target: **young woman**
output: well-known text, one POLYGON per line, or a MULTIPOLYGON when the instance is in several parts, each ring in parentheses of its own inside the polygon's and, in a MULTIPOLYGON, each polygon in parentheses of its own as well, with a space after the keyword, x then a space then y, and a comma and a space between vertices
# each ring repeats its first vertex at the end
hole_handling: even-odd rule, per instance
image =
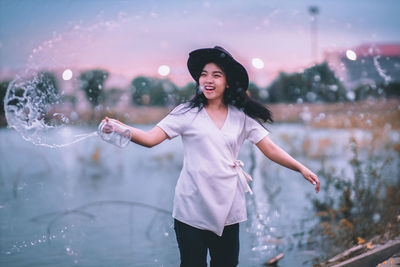
MULTIPOLYGON (((199 49, 191 52, 187 63, 189 71, 198 86, 198 90, 192 100, 178 106, 149 132, 130 127, 133 142, 147 147, 151 147, 180 135, 184 146, 184 164, 176 186, 173 207, 174 227, 180 252, 181 266, 207 266, 207 249, 211 257, 211 266, 234 266, 238 265, 239 249, 239 223, 247 219, 245 197, 246 192, 253 194, 248 184, 251 178, 243 169, 243 163, 237 159, 240 148, 246 139, 255 144, 266 157, 281 165, 301 173, 305 179, 315 186, 315 191, 319 191, 320 183, 316 175, 289 155, 269 139, 267 130, 259 122, 272 122, 271 113, 267 108, 251 99, 246 93, 249 81, 246 69, 221 47, 199 49)), ((103 130, 109 132, 114 130, 111 124, 103 130)))

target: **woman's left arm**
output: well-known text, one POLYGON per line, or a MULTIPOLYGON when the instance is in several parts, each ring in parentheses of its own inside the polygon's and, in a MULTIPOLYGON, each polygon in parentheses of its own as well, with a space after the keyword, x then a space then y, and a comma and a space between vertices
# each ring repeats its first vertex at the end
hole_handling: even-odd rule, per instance
POLYGON ((293 170, 301 173, 305 179, 312 183, 315 187, 316 192, 318 193, 320 188, 320 182, 317 176, 307 168, 293 158, 285 151, 270 140, 271 139, 267 136, 255 145, 262 151, 263 154, 271 160, 283 166, 293 170))

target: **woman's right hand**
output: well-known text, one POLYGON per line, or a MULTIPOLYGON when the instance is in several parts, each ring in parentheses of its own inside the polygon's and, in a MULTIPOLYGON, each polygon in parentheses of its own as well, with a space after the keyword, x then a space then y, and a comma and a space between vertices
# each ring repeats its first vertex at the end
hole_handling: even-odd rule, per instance
POLYGON ((119 132, 124 131, 127 126, 118 120, 106 117, 102 121, 102 123, 105 123, 102 130, 103 132, 108 134, 114 132, 119 132), (121 129, 122 128, 124 129, 121 129))
POLYGON ((114 120, 107 117, 104 117, 106 118, 102 120, 102 123, 106 123, 105 124, 102 129, 103 132, 108 134, 114 132, 114 129, 113 124, 110 123, 111 120, 114 120))

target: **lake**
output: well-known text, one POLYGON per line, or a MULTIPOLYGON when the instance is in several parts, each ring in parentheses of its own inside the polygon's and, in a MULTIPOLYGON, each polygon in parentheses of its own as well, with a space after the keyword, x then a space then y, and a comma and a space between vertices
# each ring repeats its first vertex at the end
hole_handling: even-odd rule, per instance
MULTIPOLYGON (((64 148, 53 149, 34 145, 26 141, 13 129, 0 129, 0 266, 179 266, 179 256, 171 214, 174 190, 182 165, 183 153, 180 138, 165 142, 151 149, 138 146, 132 143, 125 149, 120 149, 102 141, 99 137, 95 136, 64 148)), ((318 249, 310 249, 304 245, 308 237, 308 232, 318 221, 313 211, 310 197, 315 195, 313 187, 297 173, 279 166, 265 158, 254 146, 247 142, 243 146, 239 157, 245 164, 245 169, 252 174, 254 196, 247 195, 248 221, 240 224, 240 266, 260 266, 270 258, 284 252, 285 256, 278 266, 310 266, 312 259, 318 255, 318 249)), ((348 142, 352 136, 368 141, 372 134, 363 130, 315 129, 299 124, 276 124, 268 127, 271 132, 270 138, 294 157, 316 172, 321 169, 322 160, 344 174, 349 171, 348 161, 353 156, 348 142)), ((68 130, 73 133, 93 133, 94 129, 75 128, 68 130)), ((392 132, 389 136, 398 142, 399 132, 392 132)), ((144 130, 151 126, 136 125, 144 130)))

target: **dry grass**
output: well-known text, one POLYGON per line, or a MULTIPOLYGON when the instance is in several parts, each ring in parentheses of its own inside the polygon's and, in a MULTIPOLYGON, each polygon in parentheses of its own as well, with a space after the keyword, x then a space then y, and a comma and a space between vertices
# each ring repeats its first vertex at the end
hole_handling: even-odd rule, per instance
POLYGON ((304 122, 309 124, 314 127, 327 128, 344 128, 379 129, 386 128, 400 130, 400 99, 374 99, 358 102, 334 103, 295 104, 280 104, 268 105, 273 113, 275 122, 304 122))
MULTIPOLYGON (((400 99, 375 99, 357 102, 335 103, 317 103, 295 104, 272 104, 267 106, 272 112, 275 123, 302 123, 319 128, 342 128, 349 129, 356 128, 373 130, 375 129, 396 130, 400 130, 400 99)), ((57 108, 56 111, 67 115, 75 111, 79 114, 79 121, 97 124, 102 119, 106 116, 118 119, 129 124, 154 124, 158 122, 174 108, 172 107, 129 106, 124 108, 109 108, 106 110, 99 110, 95 111, 89 110, 74 110, 70 107, 57 108)))
MULTIPOLYGON (((349 129, 353 128, 370 129, 381 129, 386 128, 400 130, 400 99, 374 99, 358 102, 333 103, 287 104, 274 104, 268 106, 272 112, 275 122, 283 122, 290 123, 294 122, 310 124, 312 127, 325 128, 344 128, 349 129)), ((168 114, 172 107, 129 107, 124 110, 117 113, 110 111, 108 115, 113 115, 129 123, 136 124, 155 124, 168 114)))
MULTIPOLYGON (((400 99, 374 99, 358 102, 334 103, 318 103, 296 104, 274 104, 268 105, 273 114, 275 122, 298 123, 305 123, 314 127, 325 128, 342 128, 381 129, 386 128, 400 130, 400 99)), ((155 124, 168 114, 172 107, 129 107, 124 110, 112 111, 107 112, 107 115, 117 117, 128 123, 137 124, 155 124)))
POLYGON ((155 124, 159 122, 163 118, 172 110, 172 107, 149 107, 143 106, 141 107, 128 107, 121 111, 120 110, 116 111, 112 111, 107 112, 107 116, 114 117, 123 121, 130 124, 155 124))

